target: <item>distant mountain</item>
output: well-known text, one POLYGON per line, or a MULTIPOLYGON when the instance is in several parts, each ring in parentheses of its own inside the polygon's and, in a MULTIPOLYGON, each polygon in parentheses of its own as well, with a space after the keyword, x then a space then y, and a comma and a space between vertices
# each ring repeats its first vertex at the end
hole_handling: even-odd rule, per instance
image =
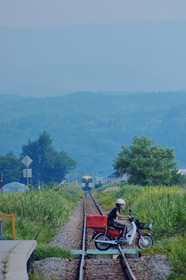
POLYGON ((54 147, 58 150, 63 150, 78 162, 78 168, 93 172, 102 170, 109 173, 112 169, 112 161, 121 149, 121 144, 130 145, 134 136, 146 136, 155 138, 157 144, 164 146, 174 148, 179 169, 186 167, 186 101, 186 92, 158 93, 140 93, 126 94, 110 92, 111 93, 102 93, 79 92, 72 94, 60 97, 36 98, 29 98, 12 95, 0 95, 0 154, 5 154, 10 151, 19 154, 21 153, 22 145, 27 143, 29 139, 35 140, 45 130, 48 132, 53 140, 54 147))

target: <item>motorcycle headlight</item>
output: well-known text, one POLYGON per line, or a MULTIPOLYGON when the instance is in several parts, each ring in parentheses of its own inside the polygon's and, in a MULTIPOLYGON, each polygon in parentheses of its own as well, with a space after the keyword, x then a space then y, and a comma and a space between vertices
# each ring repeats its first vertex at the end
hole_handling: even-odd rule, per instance
POLYGON ((147 229, 151 230, 152 228, 152 224, 149 224, 147 228, 147 229))

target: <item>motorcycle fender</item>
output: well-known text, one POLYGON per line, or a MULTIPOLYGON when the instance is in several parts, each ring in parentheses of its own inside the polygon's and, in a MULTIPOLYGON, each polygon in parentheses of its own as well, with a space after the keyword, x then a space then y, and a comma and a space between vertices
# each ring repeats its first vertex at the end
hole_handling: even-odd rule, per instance
POLYGON ((92 237, 90 241, 94 240, 97 235, 101 233, 99 232, 93 232, 93 233, 92 237))
POLYGON ((152 235, 148 232, 141 232, 139 236, 139 233, 136 238, 136 243, 137 241, 140 237, 141 234, 142 236, 145 235, 147 235, 151 236, 152 235))

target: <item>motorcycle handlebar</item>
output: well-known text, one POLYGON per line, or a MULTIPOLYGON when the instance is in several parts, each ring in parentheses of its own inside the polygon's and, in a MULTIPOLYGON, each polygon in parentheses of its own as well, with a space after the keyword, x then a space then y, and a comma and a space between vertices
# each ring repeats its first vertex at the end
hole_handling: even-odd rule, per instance
POLYGON ((134 218, 133 214, 132 216, 132 211, 133 210, 129 209, 129 215, 127 216, 131 216, 129 217, 134 218))
MULTIPOLYGON (((129 220, 130 222, 134 221, 134 216, 132 216, 132 211, 130 207, 129 212, 129 218, 130 216, 129 220)), ((152 224, 149 224, 145 226, 146 229, 151 230, 152 228, 152 224)))

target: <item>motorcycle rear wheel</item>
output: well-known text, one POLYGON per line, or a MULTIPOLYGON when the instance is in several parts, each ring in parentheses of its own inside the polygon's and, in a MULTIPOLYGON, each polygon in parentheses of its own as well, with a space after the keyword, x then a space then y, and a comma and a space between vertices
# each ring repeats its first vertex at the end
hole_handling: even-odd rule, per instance
MULTIPOLYGON (((97 249, 103 251, 107 250, 112 246, 109 244, 104 244, 95 242, 95 245, 97 249)), ((103 234, 99 234, 96 238, 95 240, 106 241, 107 241, 111 240, 108 235, 103 234)))
POLYGON ((137 241, 137 244, 140 249, 148 249, 153 246, 153 240, 151 236, 147 234, 145 234, 141 236, 140 237, 137 241))

